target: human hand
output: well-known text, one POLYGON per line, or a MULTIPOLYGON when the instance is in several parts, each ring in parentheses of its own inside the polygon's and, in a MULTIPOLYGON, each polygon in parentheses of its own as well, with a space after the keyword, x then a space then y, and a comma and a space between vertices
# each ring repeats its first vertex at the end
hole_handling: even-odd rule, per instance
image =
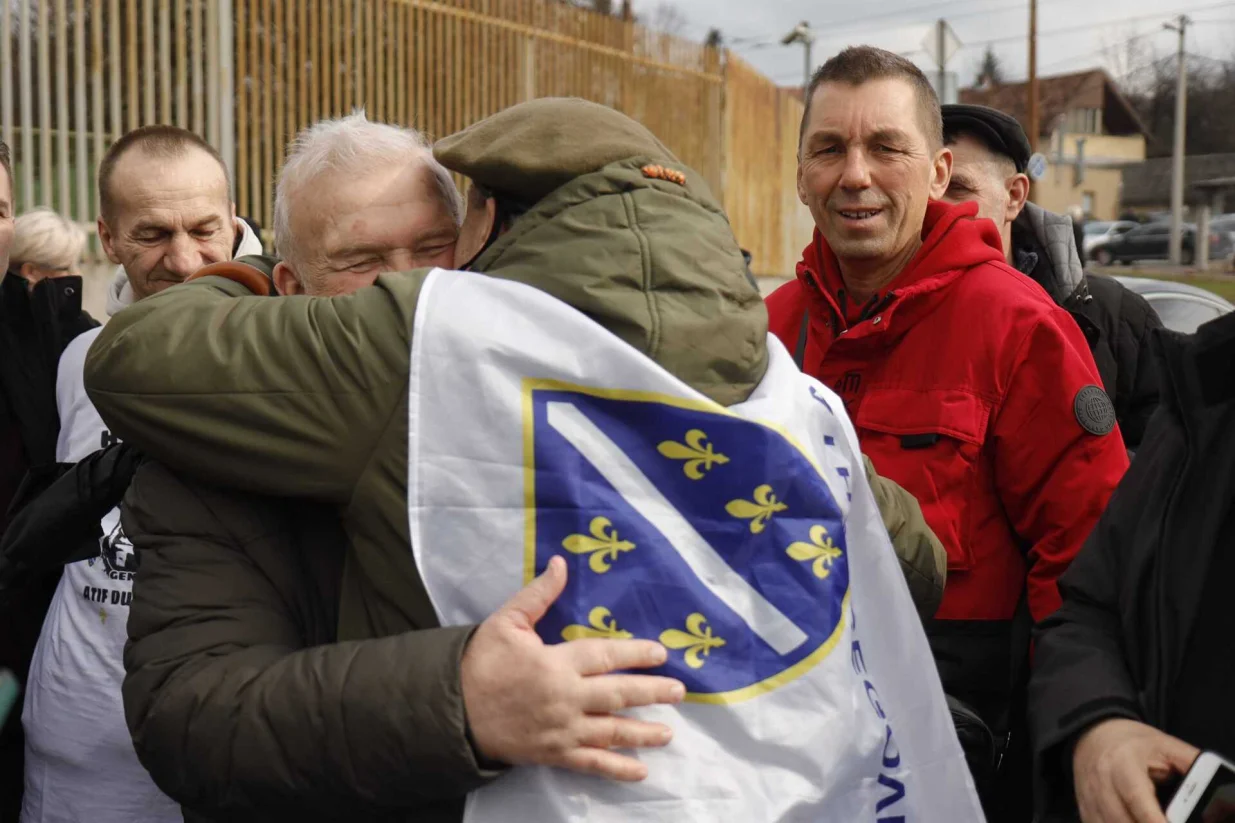
POLYGON ((612 674, 615 670, 657 667, 666 661, 665 647, 653 641, 629 639, 585 639, 547 646, 536 633, 534 627, 564 590, 567 575, 565 561, 554 556, 546 570, 479 626, 466 648, 461 663, 462 691, 472 737, 481 756, 514 765, 531 764, 554 766, 622 781, 638 781, 647 777, 647 767, 634 758, 613 752, 617 748, 661 747, 669 743, 673 735, 669 726, 627 718, 616 713, 624 709, 655 704, 676 704, 684 698, 685 686, 675 679, 646 675, 612 674))
POLYGON ((1073 770, 1076 795, 1081 818, 1084 823, 1167 823, 1157 799, 1154 786, 1175 773, 1185 774, 1199 754, 1198 749, 1145 724, 1125 719, 1111 719, 1100 722, 1085 732, 1077 742, 1073 755, 1073 770))

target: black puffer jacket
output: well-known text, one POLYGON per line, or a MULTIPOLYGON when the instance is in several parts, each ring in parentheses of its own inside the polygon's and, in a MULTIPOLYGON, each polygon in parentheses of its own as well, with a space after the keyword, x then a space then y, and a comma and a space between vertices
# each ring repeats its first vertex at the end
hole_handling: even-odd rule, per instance
MULTIPOLYGON (((1069 757, 1078 734, 1103 719, 1126 716, 1175 734, 1185 652, 1196 625, 1205 584, 1213 572, 1216 557, 1232 548, 1229 520, 1235 484, 1235 349, 1235 314, 1205 324, 1193 337, 1158 331, 1163 395, 1143 447, 1082 551, 1058 583, 1064 603, 1039 629, 1029 698, 1041 798, 1051 820, 1068 819, 1076 812, 1069 757)), ((1235 721, 1230 704, 1213 706, 1214 728, 1235 721)))
MULTIPOLYGON (((99 324, 81 309, 82 279, 78 277, 44 279, 31 290, 20 276, 0 272, 0 532, 8 528, 10 506, 24 481, 23 498, 29 498, 56 475, 55 452, 59 428, 55 391, 57 363, 66 345, 78 335, 99 324)), ((0 666, 12 670, 23 684, 48 605, 61 572, 57 567, 49 573, 34 578, 0 608, 0 666)), ((0 820, 17 820, 23 777, 23 743, 19 711, 14 711, 0 730, 0 820)))
POLYGON ((1070 218, 1048 212, 1032 204, 1028 204, 1014 223, 1012 232, 1013 264, 1043 287, 1060 306, 1071 313, 1086 336, 1105 388, 1113 403, 1124 440, 1129 449, 1135 451, 1140 445, 1147 423, 1158 403, 1158 385, 1149 344, 1150 333, 1163 324, 1145 299, 1110 278, 1085 274, 1077 251, 1074 226, 1070 218))

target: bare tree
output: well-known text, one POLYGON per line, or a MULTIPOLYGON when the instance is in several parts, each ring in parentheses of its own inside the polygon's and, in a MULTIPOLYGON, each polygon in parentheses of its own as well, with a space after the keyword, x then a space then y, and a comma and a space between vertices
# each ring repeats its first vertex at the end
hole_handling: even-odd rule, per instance
POLYGON ((720 50, 724 47, 724 38, 722 32, 716 28, 710 28, 705 39, 705 46, 720 50))
POLYGON ((654 9, 650 17, 643 22, 653 30, 665 34, 676 36, 683 36, 688 26, 688 20, 678 7, 668 2, 660 2, 654 9))

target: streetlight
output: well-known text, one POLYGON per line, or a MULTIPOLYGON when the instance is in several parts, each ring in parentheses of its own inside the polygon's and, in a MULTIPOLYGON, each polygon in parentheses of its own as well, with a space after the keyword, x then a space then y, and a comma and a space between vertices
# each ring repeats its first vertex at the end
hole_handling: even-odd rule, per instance
POLYGON ((804 48, 804 71, 803 94, 805 95, 809 87, 813 68, 812 59, 812 47, 816 36, 807 21, 802 21, 781 40, 782 45, 802 44, 804 48))

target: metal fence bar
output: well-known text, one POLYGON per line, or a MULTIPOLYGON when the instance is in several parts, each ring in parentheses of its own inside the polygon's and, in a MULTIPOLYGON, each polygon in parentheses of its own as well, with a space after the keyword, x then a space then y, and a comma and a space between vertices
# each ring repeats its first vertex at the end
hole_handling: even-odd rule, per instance
POLYGON ((22 182, 19 193, 23 211, 34 207, 34 174, 35 157, 33 129, 28 125, 34 123, 32 95, 32 61, 31 48, 34 38, 31 22, 31 9, 29 3, 22 3, 19 45, 19 65, 18 78, 21 122, 23 126, 21 133, 21 174, 22 182))
MULTIPOLYGON (((235 115, 236 88, 235 55, 238 49, 235 23, 240 17, 233 17, 233 0, 210 0, 217 4, 219 23, 218 33, 219 49, 219 69, 217 80, 219 87, 220 151, 231 174, 234 188, 236 178, 241 172, 236 161, 236 143, 238 139, 234 121, 235 115)), ((216 82, 212 76, 210 83, 216 82)))
POLYGON ((158 44, 159 82, 159 123, 166 125, 173 125, 172 102, 173 78, 171 60, 171 0, 161 0, 158 4, 158 44))
MULTIPOLYGON (((208 130, 204 115, 205 105, 203 79, 203 41, 215 41, 214 33, 203 29, 201 0, 190 0, 190 11, 189 35, 191 46, 190 75, 191 112, 190 127, 194 132, 204 136, 213 146, 218 147, 217 136, 214 132, 208 130)), ((212 77, 211 86, 218 82, 212 77)))
MULTIPOLYGON (((4 69, 0 74, 0 137, 11 152, 15 152, 14 139, 14 122, 13 117, 14 103, 12 73, 9 69, 13 64, 12 45, 12 25, 13 11, 10 5, 6 4, 0 17, 0 64, 4 69)), ((10 180, 10 186, 14 188, 15 180, 10 180)), ((15 202, 9 205, 15 206, 15 202)))
MULTIPOLYGON (((61 214, 72 218, 69 134, 69 113, 68 74, 67 5, 65 0, 56 0, 55 17, 56 48, 55 119, 54 126, 56 130, 57 143, 56 156, 57 200, 55 207, 61 214)), ((50 180, 44 179, 45 186, 50 180)))
POLYGON ((204 32, 206 41, 205 74, 204 78, 206 134, 209 142, 221 151, 222 147, 221 120, 221 97, 222 85, 220 59, 220 45, 223 38, 219 16, 219 0, 206 0, 204 32))
MULTIPOLYGON (((236 13, 241 23, 236 29, 236 66, 239 83, 236 93, 237 104, 235 129, 237 150, 235 180, 237 209, 246 216, 252 215, 251 176, 247 173, 249 168, 257 168, 260 164, 250 157, 250 115, 255 86, 249 75, 249 37, 256 37, 256 32, 250 33, 249 27, 243 24, 247 4, 257 0, 237 0, 236 13)), ((253 14, 253 7, 249 5, 249 15, 253 14)))
POLYGON ((52 206, 52 196, 51 187, 53 178, 52 165, 52 85, 50 71, 50 5, 46 1, 39 4, 38 51, 38 73, 37 77, 39 104, 39 175, 38 182, 39 189, 38 204, 52 206))
POLYGON ((175 122, 178 127, 188 129, 191 123, 188 100, 188 77, 190 69, 187 54, 188 50, 186 29, 189 24, 188 10, 186 0, 176 0, 174 25, 175 35, 175 59, 176 93, 175 122))
POLYGON ((89 222, 90 212, 89 170, 88 165, 88 140, 90 133, 90 125, 87 119, 87 87, 85 33, 86 25, 86 0, 74 0, 74 89, 75 107, 74 128, 76 187, 76 220, 84 224, 89 222))
POLYGON ((156 82, 155 67, 155 29, 154 8, 156 0, 142 0, 142 12, 143 73, 142 81, 144 94, 143 117, 143 125, 149 125, 155 123, 156 114, 155 97, 156 82))
MULTIPOLYGON (((95 164, 100 163, 104 152, 104 139, 106 131, 106 110, 104 106, 103 85, 103 76, 105 55, 103 45, 103 0, 93 0, 91 10, 91 41, 92 45, 90 58, 91 92, 91 110, 93 129, 93 155, 95 164)), ((95 199, 92 195, 86 202, 88 217, 86 222, 92 222, 97 206, 95 199)))

